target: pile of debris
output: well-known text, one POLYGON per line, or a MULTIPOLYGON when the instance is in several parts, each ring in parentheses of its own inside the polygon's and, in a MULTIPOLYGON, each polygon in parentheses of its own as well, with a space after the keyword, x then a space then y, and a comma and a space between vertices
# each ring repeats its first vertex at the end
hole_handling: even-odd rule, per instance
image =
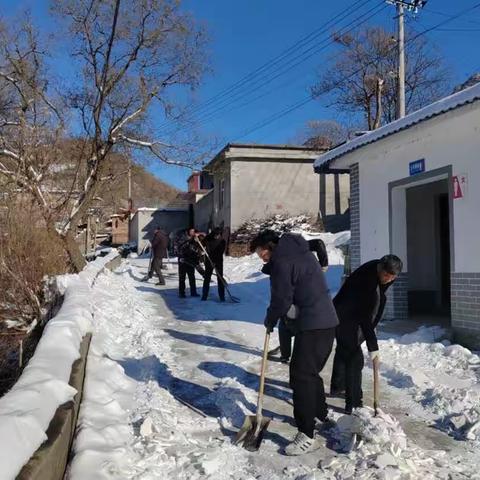
POLYGON ((261 231, 268 229, 274 230, 279 233, 294 232, 316 232, 323 231, 323 228, 317 219, 307 215, 300 215, 292 217, 287 214, 277 214, 262 220, 254 219, 245 222, 239 229, 232 233, 230 240, 229 254, 234 257, 242 256, 248 253, 248 246, 251 240, 261 231))

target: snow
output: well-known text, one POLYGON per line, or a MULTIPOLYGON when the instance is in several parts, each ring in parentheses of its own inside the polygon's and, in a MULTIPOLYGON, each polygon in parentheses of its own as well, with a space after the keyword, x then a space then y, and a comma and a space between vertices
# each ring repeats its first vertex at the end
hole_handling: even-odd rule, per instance
POLYGON ((480 83, 459 92, 439 100, 423 108, 404 117, 354 139, 339 146, 322 155, 315 161, 314 166, 316 170, 336 159, 344 155, 365 145, 376 142, 380 139, 436 116, 454 109, 469 103, 472 103, 480 99, 480 83))
MULTIPOLYGON (((251 453, 234 445, 232 441, 245 416, 255 412, 259 373, 264 334, 263 318, 269 298, 269 279, 259 272, 262 262, 254 255, 237 259, 226 258, 225 269, 233 294, 241 298, 241 304, 217 302, 216 288, 212 285, 210 301, 201 303, 196 298, 178 299, 176 267, 165 270, 167 286, 161 287, 139 282, 148 267, 148 259, 127 259, 116 272, 101 273, 93 288, 94 332, 74 454, 67 477, 72 480, 94 479, 213 479, 217 480, 384 479, 417 480, 478 478, 480 418, 476 409, 480 406, 479 356, 447 340, 448 332, 439 326, 424 327, 407 334, 380 333, 381 378, 379 415, 375 417, 367 405, 349 417, 338 412, 343 402, 328 398, 337 427, 320 434, 321 449, 301 457, 286 457, 281 451, 295 433, 292 416, 291 392, 288 387, 288 366, 269 361, 263 413, 273 418, 259 453, 251 453), (355 432, 363 439, 356 450, 344 453, 355 432)), ((333 235, 322 234, 332 261, 327 276, 332 293, 339 289, 343 255, 336 247, 348 239, 348 233, 333 235)), ((364 375, 365 404, 371 406, 371 369, 367 360, 364 375)), ((323 376, 328 384, 330 362, 323 376)))
POLYGON ((89 299, 92 285, 95 278, 107 262, 114 258, 117 254, 112 254, 90 265, 79 275, 70 275, 59 278, 60 290, 65 294, 62 306, 57 315, 49 321, 32 358, 19 379, 12 389, 0 399, 0 480, 13 479, 34 453, 46 439, 46 431, 58 407, 66 402, 71 401, 77 392, 69 383, 72 365, 79 357, 79 348, 83 336, 91 330, 92 322, 91 304, 89 299))

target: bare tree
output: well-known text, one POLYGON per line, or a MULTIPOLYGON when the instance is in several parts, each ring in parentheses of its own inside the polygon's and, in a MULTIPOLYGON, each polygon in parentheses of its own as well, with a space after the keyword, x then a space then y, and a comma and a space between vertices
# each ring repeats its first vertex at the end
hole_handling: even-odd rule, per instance
POLYGON ((299 143, 306 146, 321 149, 330 149, 343 142, 347 139, 348 133, 346 128, 337 122, 332 120, 312 120, 307 122, 302 130, 295 139, 295 143, 299 143))
POLYGON ((45 58, 47 51, 40 48, 40 39, 28 21, 15 31, 2 27, 0 34, 0 174, 16 184, 18 188, 32 196, 41 208, 50 231, 56 231, 64 243, 72 264, 77 271, 83 267, 84 260, 75 241, 76 228, 105 183, 113 180, 109 167, 109 159, 116 153, 149 156, 169 164, 184 165, 192 163, 190 144, 174 144, 155 136, 155 119, 163 112, 167 114, 173 110, 167 92, 175 86, 195 88, 206 66, 204 54, 204 35, 189 16, 183 13, 177 0, 56 0, 51 8, 68 30, 63 35, 65 48, 70 48, 77 76, 62 95, 55 95, 52 85, 53 72, 47 72, 45 58), (65 139, 70 137, 74 130, 77 138, 76 146, 65 152, 65 139))
MULTIPOLYGON (((396 119, 397 93, 397 64, 396 41, 394 35, 379 27, 368 27, 353 34, 341 35, 334 35, 334 40, 340 48, 326 68, 319 72, 317 84, 312 87, 312 94, 322 100, 325 99, 344 113, 358 113, 363 114, 368 130, 377 129, 383 123, 388 123, 396 119)), ((406 45, 406 107, 409 112, 416 110, 444 95, 449 90, 449 74, 443 58, 429 43, 425 37, 418 37, 410 30, 406 45)))

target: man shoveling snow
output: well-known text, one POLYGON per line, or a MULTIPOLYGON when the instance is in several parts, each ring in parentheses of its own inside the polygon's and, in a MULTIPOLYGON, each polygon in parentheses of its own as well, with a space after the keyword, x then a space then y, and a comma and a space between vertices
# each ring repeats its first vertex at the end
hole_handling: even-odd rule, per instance
POLYGON ((293 391, 294 415, 298 431, 294 439, 285 449, 286 455, 300 455, 314 450, 319 447, 314 436, 315 418, 325 422, 328 414, 323 383, 320 374, 325 365, 332 350, 335 331, 338 321, 321 266, 311 253, 307 241, 299 235, 285 234, 280 238, 274 231, 266 230, 258 235, 252 242, 251 247, 264 262, 268 263, 271 283, 271 299, 264 323, 268 333, 272 331, 280 318, 285 317, 293 304, 299 313, 291 323, 295 325, 296 334, 290 368, 290 385, 293 391))

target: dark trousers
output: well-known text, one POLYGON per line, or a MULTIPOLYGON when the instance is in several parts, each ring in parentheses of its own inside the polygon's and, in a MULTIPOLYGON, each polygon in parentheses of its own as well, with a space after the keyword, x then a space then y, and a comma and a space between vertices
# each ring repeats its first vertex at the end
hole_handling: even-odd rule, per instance
POLYGON ((292 349, 292 338, 294 337, 294 333, 289 329, 286 323, 284 318, 281 318, 278 325, 278 331, 281 357, 284 358, 289 359, 291 355, 292 349))
POLYGON ((324 367, 332 350, 335 333, 335 328, 316 330, 298 332, 295 337, 292 359, 290 365, 290 385, 293 391, 294 417, 299 431, 312 438, 315 424, 315 416, 321 420, 325 419, 328 413, 323 382, 320 373, 324 367))
POLYGON ((331 391, 345 391, 345 409, 352 409, 362 406, 362 400, 363 396, 362 387, 362 372, 364 365, 364 356, 360 345, 352 344, 345 344, 337 341, 337 345, 334 359, 331 383, 331 391))
POLYGON ((162 266, 163 261, 162 257, 154 257, 152 260, 148 274, 148 278, 152 278, 154 273, 156 273, 159 278, 159 283, 161 284, 165 284, 165 281, 162 272, 163 264, 162 266))
POLYGON ((220 300, 225 300, 225 287, 223 281, 219 277, 220 274, 223 278, 223 262, 215 265, 215 269, 207 259, 205 266, 205 269, 203 287, 202 298, 208 298, 209 291, 211 278, 213 274, 214 270, 215 270, 217 274, 217 278, 218 292, 220 300))
POLYGON ((186 285, 186 276, 188 276, 191 296, 197 294, 196 290, 195 273, 195 266, 182 262, 180 259, 178 264, 179 268, 179 295, 185 295, 186 285))

